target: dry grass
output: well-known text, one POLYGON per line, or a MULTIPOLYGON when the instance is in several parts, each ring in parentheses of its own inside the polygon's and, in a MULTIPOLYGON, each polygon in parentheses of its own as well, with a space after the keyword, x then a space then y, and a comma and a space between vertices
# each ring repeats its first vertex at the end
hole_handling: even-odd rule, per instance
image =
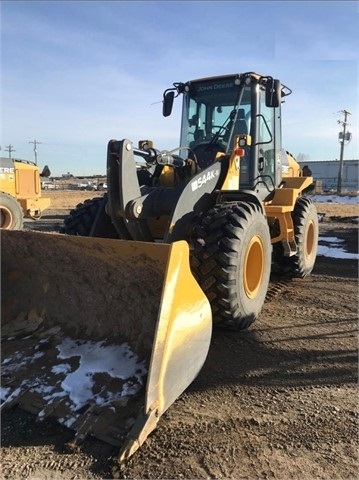
POLYGON ((50 210, 69 210, 75 207, 80 203, 83 203, 87 199, 89 199, 103 195, 103 192, 89 191, 79 191, 55 190, 57 191, 50 190, 42 192, 42 196, 50 198, 51 201, 50 210))

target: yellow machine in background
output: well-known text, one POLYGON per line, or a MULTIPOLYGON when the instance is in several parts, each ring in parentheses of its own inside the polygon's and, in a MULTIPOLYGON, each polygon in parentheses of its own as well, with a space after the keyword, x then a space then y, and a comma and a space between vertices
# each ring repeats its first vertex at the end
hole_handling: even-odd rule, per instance
POLYGON ((40 176, 48 177, 51 173, 46 165, 41 173, 37 165, 31 162, 1 157, 0 162, 0 229, 19 230, 23 228, 23 218, 39 218, 44 210, 50 205, 50 198, 41 198, 41 183, 40 176))

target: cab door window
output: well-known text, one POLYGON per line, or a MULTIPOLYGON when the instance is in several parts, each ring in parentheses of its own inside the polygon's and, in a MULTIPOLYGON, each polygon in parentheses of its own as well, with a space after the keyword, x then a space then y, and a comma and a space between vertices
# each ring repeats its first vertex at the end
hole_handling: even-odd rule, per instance
POLYGON ((262 164, 260 174, 263 180, 271 190, 275 183, 275 165, 276 161, 275 138, 275 108, 265 106, 265 91, 261 89, 260 96, 260 105, 259 128, 259 164, 262 164))

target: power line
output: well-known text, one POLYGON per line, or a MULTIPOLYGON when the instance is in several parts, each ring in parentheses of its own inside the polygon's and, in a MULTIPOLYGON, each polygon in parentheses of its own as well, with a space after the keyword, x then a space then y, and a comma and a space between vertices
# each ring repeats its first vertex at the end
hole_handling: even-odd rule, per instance
POLYGON ((16 150, 12 148, 14 147, 10 144, 10 146, 9 144, 5 150, 5 151, 9 152, 9 157, 11 160, 12 156, 11 158, 11 153, 16 151, 16 150))
POLYGON ((340 157, 338 177, 337 192, 340 195, 342 192, 342 178, 343 174, 344 156, 344 145, 350 142, 351 138, 351 133, 346 131, 347 125, 348 125, 347 118, 351 113, 344 109, 337 113, 344 115, 344 120, 338 120, 338 124, 340 124, 344 127, 341 133, 340 131, 338 137, 340 145, 340 157))
POLYGON ((34 139, 33 141, 29 141, 29 144, 33 144, 34 146, 35 163, 36 165, 37 163, 37 145, 41 144, 43 142, 40 142, 34 139))

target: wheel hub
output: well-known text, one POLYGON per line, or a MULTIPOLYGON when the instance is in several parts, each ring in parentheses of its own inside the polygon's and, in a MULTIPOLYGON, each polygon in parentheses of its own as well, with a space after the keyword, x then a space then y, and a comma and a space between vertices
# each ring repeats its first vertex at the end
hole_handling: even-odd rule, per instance
POLYGON ((6 208, 2 207, 0 209, 0 218, 1 222, 0 224, 2 229, 8 229, 9 227, 12 223, 12 215, 10 210, 6 208))
POLYGON ((246 251, 245 258, 243 273, 243 283, 246 295, 251 299, 255 298, 259 290, 262 283, 264 266, 264 250, 263 245, 259 236, 254 236, 251 240, 246 251))

